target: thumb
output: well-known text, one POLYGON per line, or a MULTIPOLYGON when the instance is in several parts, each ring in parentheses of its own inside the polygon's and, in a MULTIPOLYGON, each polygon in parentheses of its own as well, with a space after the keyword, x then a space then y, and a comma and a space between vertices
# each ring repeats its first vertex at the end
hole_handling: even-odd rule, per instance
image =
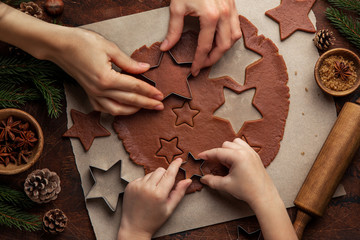
POLYGON ((182 199, 184 196, 187 189, 190 185, 192 182, 192 180, 190 179, 186 179, 179 182, 178 183, 175 188, 175 189, 170 192, 168 202, 168 206, 171 212, 173 212, 176 207, 182 199))
POLYGON ((170 17, 168 30, 167 35, 165 39, 162 43, 160 47, 161 52, 162 51, 167 51, 171 49, 179 40, 181 36, 183 28, 184 22, 184 18, 185 12, 181 11, 175 11, 170 8, 170 17))
POLYGON ((224 190, 224 183, 225 177, 220 176, 216 176, 208 174, 208 175, 203 176, 200 180, 201 182, 202 183, 209 186, 209 187, 214 189, 217 190, 224 190))
POLYGON ((118 48, 116 46, 109 55, 111 59, 112 62, 117 66, 124 71, 134 74, 138 74, 142 73, 146 71, 150 68, 150 64, 136 61, 128 56, 124 53, 118 48))

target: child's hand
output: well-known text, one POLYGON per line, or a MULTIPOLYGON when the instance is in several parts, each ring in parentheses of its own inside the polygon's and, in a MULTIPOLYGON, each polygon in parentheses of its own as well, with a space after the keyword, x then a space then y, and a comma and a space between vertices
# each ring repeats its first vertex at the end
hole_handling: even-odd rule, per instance
POLYGON ((224 191, 229 193, 238 199, 246 201, 251 205, 263 200, 267 192, 272 192, 275 187, 267 173, 259 156, 246 142, 238 138, 232 142, 224 141, 222 148, 216 148, 203 152, 198 155, 202 159, 210 161, 218 161, 229 169, 229 173, 226 177, 207 175, 201 178, 201 182, 215 189, 224 191))
POLYGON ((224 142, 222 148, 213 149, 200 153, 198 156, 203 159, 210 161, 218 161, 229 169, 229 173, 226 177, 207 175, 201 178, 201 182, 215 189, 224 191, 229 193, 238 199, 246 201, 254 211, 260 224, 264 239, 289 240, 297 239, 295 232, 285 208, 284 204, 278 193, 276 188, 272 180, 267 173, 258 155, 247 143, 242 140, 237 138, 232 142, 224 142))
POLYGON ((186 190, 191 183, 191 179, 181 180, 173 190, 175 179, 182 161, 181 159, 175 159, 170 165, 167 170, 159 168, 153 172, 148 174, 142 178, 137 179, 130 183, 126 188, 124 197, 122 217, 118 237, 118 239, 136 239, 140 240, 145 239, 150 239, 153 234, 157 231, 168 218, 182 199, 186 190))

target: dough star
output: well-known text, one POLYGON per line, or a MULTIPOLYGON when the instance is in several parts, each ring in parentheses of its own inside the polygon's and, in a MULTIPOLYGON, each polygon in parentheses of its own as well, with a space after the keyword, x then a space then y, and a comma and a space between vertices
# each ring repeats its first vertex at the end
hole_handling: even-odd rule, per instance
POLYGON ((274 9, 268 10, 265 14, 271 18, 275 21, 279 23, 280 27, 280 31, 281 41, 292 35, 295 31, 299 30, 307 32, 316 32, 315 28, 309 18, 308 15, 310 11, 316 0, 282 0, 280 5, 274 9))
POLYGON ((121 179, 121 159, 106 171, 90 166, 90 172, 95 182, 95 183, 90 190, 85 199, 103 198, 106 203, 112 211, 116 211, 119 195, 124 192, 127 182, 121 179))
POLYGON ((201 166, 204 161, 202 160, 195 159, 190 153, 187 158, 187 161, 182 164, 180 168, 185 172, 185 178, 191 178, 194 176, 199 176, 199 177, 203 176, 203 174, 201 170, 201 166))
POLYGON ((160 139, 161 148, 160 146, 160 148, 156 153, 157 156, 165 157, 168 163, 171 163, 175 155, 176 156, 181 154, 184 152, 179 148, 178 147, 178 138, 176 137, 170 140, 162 139, 160 139))
POLYGON ((173 111, 176 115, 177 116, 175 125, 187 124, 188 125, 192 127, 194 126, 194 120, 193 120, 200 111, 196 109, 192 109, 188 101, 184 102, 183 106, 178 108, 174 108, 172 109, 173 111))
POLYGON ((101 113, 96 111, 91 112, 87 114, 78 111, 71 108, 71 117, 73 121, 73 126, 64 133, 62 137, 74 137, 79 138, 86 152, 89 150, 93 142, 95 137, 111 136, 111 133, 104 128, 100 123, 100 119, 101 113))
POLYGON ((159 89, 163 94, 166 98, 171 94, 175 94, 188 99, 191 99, 191 94, 187 79, 190 74, 190 64, 177 64, 173 58, 168 52, 164 52, 161 57, 160 65, 154 68, 153 68, 142 74, 145 77, 149 80, 155 83, 155 87, 159 89))

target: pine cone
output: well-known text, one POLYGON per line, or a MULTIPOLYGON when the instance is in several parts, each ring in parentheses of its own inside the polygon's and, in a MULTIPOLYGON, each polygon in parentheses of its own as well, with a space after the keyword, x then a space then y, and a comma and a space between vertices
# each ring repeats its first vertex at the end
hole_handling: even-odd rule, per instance
POLYGON ((319 30, 316 34, 313 40, 316 47, 321 50, 327 50, 330 46, 334 44, 335 39, 333 36, 333 32, 332 32, 327 29, 322 29, 324 30, 319 30))
POLYGON ((56 199, 61 190, 60 183, 60 177, 54 172, 52 172, 46 168, 41 170, 39 169, 35 170, 31 173, 30 173, 25 181, 24 188, 25 192, 32 201, 39 203, 46 203, 56 199))
POLYGON ((52 209, 45 213, 43 217, 43 227, 44 231, 54 234, 58 233, 63 232, 67 225, 68 219, 67 217, 62 210, 58 209, 52 209))
POLYGON ((43 11, 36 3, 32 2, 22 2, 20 5, 20 11, 21 11, 31 16, 33 16, 37 18, 42 19, 43 15, 43 11))

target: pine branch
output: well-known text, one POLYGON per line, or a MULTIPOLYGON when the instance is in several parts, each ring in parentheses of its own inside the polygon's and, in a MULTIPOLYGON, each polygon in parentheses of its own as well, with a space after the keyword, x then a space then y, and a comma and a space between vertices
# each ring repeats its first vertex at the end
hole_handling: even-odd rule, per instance
POLYGON ((34 202, 33 202, 28 198, 24 192, 18 191, 6 186, 0 185, 0 202, 5 202, 19 208, 25 209, 29 209, 35 206, 34 202))
POLYGON ((24 105, 27 101, 40 99, 42 97, 33 89, 27 89, 23 91, 21 89, 17 88, 12 84, 2 83, 0 81, 0 108, 17 108, 21 106, 19 105, 24 105))
POLYGON ((341 34, 345 37, 352 43, 360 50, 360 22, 346 15, 341 11, 331 7, 326 9, 326 15, 333 25, 338 29, 341 34))
POLYGON ((40 230, 41 228, 41 221, 39 217, 39 216, 26 213, 25 213, 20 209, 14 207, 14 206, 7 204, 3 202, 0 202, 0 225, 3 225, 12 228, 16 228, 20 230, 33 231, 40 230))
POLYGON ((44 79, 38 78, 33 78, 33 81, 36 87, 40 92, 45 100, 48 110, 48 114, 51 117, 57 118, 62 111, 61 112, 62 103, 61 105, 62 95, 62 90, 58 89, 51 85, 52 83, 53 85, 54 81, 48 79, 42 78, 44 79))
POLYGON ((344 9, 345 10, 353 11, 358 13, 359 15, 360 13, 360 1, 358 0, 328 0, 328 1, 332 6, 344 9))

